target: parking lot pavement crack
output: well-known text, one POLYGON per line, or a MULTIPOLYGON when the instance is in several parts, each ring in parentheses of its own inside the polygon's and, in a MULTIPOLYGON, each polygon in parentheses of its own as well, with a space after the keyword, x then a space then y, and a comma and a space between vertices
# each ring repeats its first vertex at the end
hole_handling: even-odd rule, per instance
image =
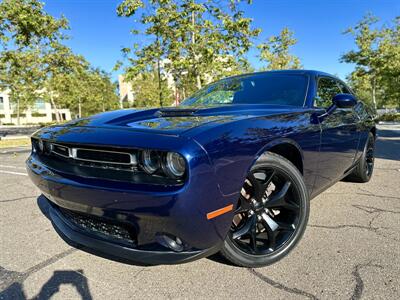
POLYGON ((352 206, 370 214, 377 213, 387 213, 400 214, 400 211, 390 210, 379 208, 371 206, 359 205, 352 205, 352 206))
POLYGON ((28 275, 28 276, 52 264, 69 255, 78 250, 74 248, 71 248, 67 250, 56 255, 55 255, 48 259, 30 268, 24 273, 28 275))
POLYGON ((331 226, 325 225, 317 225, 311 224, 307 227, 319 228, 336 230, 338 229, 351 228, 355 228, 368 230, 376 232, 379 228, 375 227, 366 226, 362 225, 348 224, 344 224, 331 226))
POLYGON ((5 290, 11 285, 15 283, 22 284, 22 282, 32 274, 50 265, 71 254, 78 250, 74 248, 71 248, 67 250, 55 255, 28 269, 24 272, 20 272, 10 271, 0 266, 0 290, 5 290))
POLYGON ((382 265, 372 264, 372 262, 369 262, 365 264, 359 264, 354 267, 352 274, 356 283, 355 287, 354 288, 353 293, 350 299, 353 300, 361 299, 362 294, 364 289, 364 283, 360 274, 360 270, 364 268, 371 267, 379 268, 383 269, 382 265))
MULTIPOLYGON (((347 224, 333 225, 335 226, 329 225, 325 225, 309 224, 308 227, 325 229, 332 230, 338 230, 352 228, 367 230, 373 232, 379 236, 380 236, 391 239, 391 240, 400 241, 400 240, 393 237, 387 236, 383 231, 391 228, 387 227, 374 227, 373 224, 376 218, 380 216, 382 212, 385 212, 396 213, 398 212, 381 210, 379 211, 374 211, 375 214, 371 219, 368 224, 368 226, 365 225, 347 224)), ((371 210, 367 212, 372 214, 371 210)))
POLYGON ((273 280, 257 271, 253 269, 248 269, 249 272, 253 275, 257 277, 266 283, 276 288, 292 294, 299 295, 303 296, 310 299, 318 299, 316 296, 308 292, 295 288, 289 287, 273 280))
POLYGON ((369 191, 365 189, 361 188, 359 188, 359 192, 354 193, 357 195, 368 196, 380 198, 387 199, 400 199, 400 197, 395 196, 381 195, 376 194, 369 191))
POLYGON ((21 200, 31 199, 33 198, 37 198, 36 194, 35 196, 30 196, 15 198, 10 199, 0 200, 0 203, 13 202, 21 200))
POLYGON ((384 195, 380 195, 368 193, 355 193, 356 195, 367 196, 379 198, 386 199, 393 199, 400 200, 400 197, 390 196, 384 195))

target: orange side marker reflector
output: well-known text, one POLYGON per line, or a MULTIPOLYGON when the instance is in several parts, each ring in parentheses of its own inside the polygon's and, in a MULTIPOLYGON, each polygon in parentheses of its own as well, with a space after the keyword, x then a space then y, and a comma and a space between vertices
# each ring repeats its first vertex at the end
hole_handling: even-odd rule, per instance
POLYGON ((229 212, 233 210, 233 204, 232 204, 230 205, 229 205, 220 209, 207 213, 207 219, 209 220, 221 215, 225 213, 229 212))

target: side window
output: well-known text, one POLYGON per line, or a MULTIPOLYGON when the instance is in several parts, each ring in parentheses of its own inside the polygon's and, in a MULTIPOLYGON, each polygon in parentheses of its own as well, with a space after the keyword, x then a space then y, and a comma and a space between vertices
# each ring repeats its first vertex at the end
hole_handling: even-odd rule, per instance
POLYGON ((315 107, 324 108, 328 108, 332 103, 332 98, 337 94, 341 93, 341 91, 335 80, 330 78, 324 77, 320 78, 319 77, 318 84, 317 95, 315 99, 314 104, 315 107))
POLYGON ((342 92, 343 93, 348 94, 352 94, 350 90, 348 89, 346 85, 341 82, 338 82, 338 84, 342 92))

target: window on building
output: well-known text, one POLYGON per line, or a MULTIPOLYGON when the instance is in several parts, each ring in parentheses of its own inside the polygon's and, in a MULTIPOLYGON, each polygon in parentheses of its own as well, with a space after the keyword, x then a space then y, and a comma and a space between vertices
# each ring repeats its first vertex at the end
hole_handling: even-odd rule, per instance
POLYGON ((39 99, 35 101, 34 108, 36 109, 45 109, 45 101, 43 99, 39 99))

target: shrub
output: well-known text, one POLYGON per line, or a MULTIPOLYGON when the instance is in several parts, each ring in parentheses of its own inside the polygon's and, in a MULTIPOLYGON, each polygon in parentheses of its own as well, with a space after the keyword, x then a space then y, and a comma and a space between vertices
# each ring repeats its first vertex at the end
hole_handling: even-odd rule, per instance
POLYGON ((400 113, 388 113, 390 114, 385 114, 378 117, 377 120, 378 121, 395 122, 400 122, 400 113))

